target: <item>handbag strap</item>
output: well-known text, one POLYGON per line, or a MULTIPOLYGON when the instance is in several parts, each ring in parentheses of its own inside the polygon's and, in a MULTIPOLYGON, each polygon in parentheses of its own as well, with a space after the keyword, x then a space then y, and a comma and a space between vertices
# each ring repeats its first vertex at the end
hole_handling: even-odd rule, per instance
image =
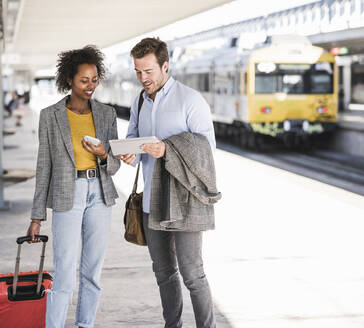
MULTIPOLYGON (((140 93, 138 103, 138 112, 137 121, 139 125, 139 117, 142 105, 144 100, 143 96, 144 88, 140 93)), ((138 180, 139 174, 140 163, 139 161, 138 165, 135 179, 132 191, 132 193, 136 193, 137 189, 138 180)))
POLYGON ((139 174, 140 163, 139 161, 138 165, 135 179, 132 191, 132 193, 136 193, 137 189, 138 180, 139 174))

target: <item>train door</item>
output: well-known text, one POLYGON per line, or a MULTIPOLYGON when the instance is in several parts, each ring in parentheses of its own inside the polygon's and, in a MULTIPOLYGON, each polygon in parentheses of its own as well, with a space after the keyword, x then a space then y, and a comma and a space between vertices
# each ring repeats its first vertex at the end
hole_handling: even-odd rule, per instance
POLYGON ((202 72, 198 74, 197 73, 198 79, 198 86, 197 90, 199 90, 202 95, 205 99, 211 108, 213 104, 213 99, 211 91, 211 82, 210 73, 208 72, 202 72))
POLYGON ((239 116, 240 120, 244 122, 248 122, 248 106, 247 79, 248 73, 246 69, 242 69, 244 70, 239 70, 240 80, 240 91, 239 112, 239 116))
POLYGON ((226 123, 231 123, 238 118, 236 104, 237 85, 236 80, 236 71, 234 71, 225 66, 216 67, 216 65, 214 75, 213 89, 214 105, 214 116, 215 120, 226 123))
POLYGON ((343 66, 338 66, 338 111, 344 111, 345 106, 344 97, 344 89, 343 70, 343 66))

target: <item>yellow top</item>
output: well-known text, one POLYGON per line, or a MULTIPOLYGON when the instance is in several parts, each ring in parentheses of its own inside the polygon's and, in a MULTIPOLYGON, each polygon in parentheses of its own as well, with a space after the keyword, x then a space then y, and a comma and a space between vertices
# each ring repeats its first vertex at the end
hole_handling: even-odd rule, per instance
POLYGON ((76 170, 84 170, 98 167, 97 166, 97 160, 95 155, 86 151, 81 144, 81 140, 87 135, 92 137, 96 137, 95 133, 95 129, 93 120, 92 113, 79 115, 73 112, 66 107, 66 110, 68 117, 71 135, 73 147, 76 166, 76 170))

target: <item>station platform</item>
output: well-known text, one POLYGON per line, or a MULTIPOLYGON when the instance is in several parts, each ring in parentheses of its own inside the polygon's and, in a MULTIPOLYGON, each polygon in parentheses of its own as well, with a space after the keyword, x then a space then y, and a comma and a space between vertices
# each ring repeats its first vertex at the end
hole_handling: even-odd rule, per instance
POLYGON ((354 124, 363 125, 364 127, 364 110, 346 110, 348 111, 343 111, 338 113, 338 122, 339 124, 346 123, 350 123, 354 124))
POLYGON ((348 153, 352 155, 364 156, 364 111, 360 110, 348 110, 338 113, 337 128, 328 145, 327 146, 329 149, 341 152, 348 153))
MULTIPOLYGON (((205 269, 212 291, 218 328, 286 328, 290 327, 311 328, 358 328, 364 326, 364 293, 364 264, 361 260, 364 241, 362 237, 364 209, 363 197, 335 187, 331 186, 218 149, 215 154, 218 187, 224 198, 215 206, 216 230, 204 233, 204 249, 205 269)), ((135 172, 135 168, 124 165, 113 178, 120 197, 113 209, 110 239, 101 279, 103 290, 95 324, 95 328, 163 328, 162 312, 159 296, 147 248, 133 245, 123 240, 123 210, 126 197, 131 190, 135 172)), ((16 237, 26 234, 35 185, 35 178, 5 187, 5 199, 11 203, 11 209, 0 213, 0 263, 1 273, 14 272, 16 252, 16 237)), ((27 110, 22 127, 14 134, 4 138, 5 148, 3 154, 5 168, 35 169, 38 145, 37 138, 38 111, 27 110)), ((21 271, 37 270, 41 246, 24 244, 21 257, 21 271)), ((187 290, 183 286, 184 296, 184 328, 195 327, 192 307, 187 290)), ((76 290, 68 314, 66 328, 73 327, 77 297, 76 290)), ((52 248, 50 242, 46 251, 45 269, 53 273, 52 248)), ((48 211, 48 219, 42 226, 42 233, 51 236, 51 213, 48 211)), ((124 137, 127 127, 127 121, 118 119, 119 136, 124 137)))

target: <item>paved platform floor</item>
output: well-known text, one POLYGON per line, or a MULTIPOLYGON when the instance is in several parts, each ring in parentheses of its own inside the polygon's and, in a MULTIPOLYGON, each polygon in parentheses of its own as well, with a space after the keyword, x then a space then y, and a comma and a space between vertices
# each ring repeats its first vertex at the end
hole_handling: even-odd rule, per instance
MULTIPOLYGON (((364 327, 364 263, 363 259, 364 241, 364 197, 333 187, 217 149, 215 156, 219 189, 223 192, 223 199, 216 206, 216 230, 205 234, 204 243, 205 268, 212 290, 217 315, 218 327, 249 328, 355 328, 364 327)), ((102 275, 103 291, 95 327, 163 327, 159 297, 146 248, 134 246, 122 240, 122 216, 125 197, 130 191, 134 173, 134 168, 123 166, 114 179, 121 197, 113 210, 113 220, 108 251, 102 275)), ((16 251, 15 238, 26 232, 34 187, 34 179, 5 188, 5 196, 12 204, 11 212, 0 212, 0 272, 13 272, 16 251)), ((37 120, 29 113, 21 132, 5 138, 4 167, 34 168, 37 148, 37 138, 33 130, 37 120)), ((38 246, 25 245, 22 260, 22 269, 31 270, 38 260, 38 246)), ((194 327, 192 310, 188 295, 185 290, 184 327, 194 327)), ((75 305, 75 296, 68 315, 67 327, 72 327, 75 305)), ((52 251, 50 246, 47 251, 46 268, 52 272, 52 251)), ((121 138, 125 133, 127 122, 120 120, 118 124, 121 138)), ((43 231, 51 236, 49 220, 44 226, 43 231)))
POLYGON ((362 110, 346 110, 348 111, 339 112, 338 115, 338 122, 341 123, 352 123, 364 125, 364 111, 362 110))

